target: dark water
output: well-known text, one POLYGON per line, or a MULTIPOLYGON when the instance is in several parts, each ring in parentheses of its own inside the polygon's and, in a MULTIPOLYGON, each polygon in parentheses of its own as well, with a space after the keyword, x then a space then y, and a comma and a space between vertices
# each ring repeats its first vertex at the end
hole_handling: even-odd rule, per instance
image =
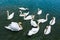
POLYGON ((0 0, 0 40, 60 40, 60 29, 59 31, 60 27, 60 1, 58 0, 0 0), (39 19, 40 18, 45 18, 45 16, 48 12, 50 14, 48 18, 48 21, 46 23, 42 24, 40 24, 40 31, 36 34, 30 37, 27 36, 27 32, 32 28, 30 25, 29 21, 24 21, 23 18, 22 18, 18 16, 19 14, 19 9, 18 8, 21 7, 25 7, 29 8, 30 14, 32 14, 36 15, 35 20, 39 19), (11 23, 12 21, 17 22, 21 21, 23 24, 22 24, 24 29, 22 31, 16 32, 12 32, 9 30, 7 30, 3 27, 11 23), (44 35, 43 33, 46 26, 49 25, 49 21, 51 20, 54 15, 56 18, 56 24, 52 26, 52 32, 48 35, 44 35), (7 20, 6 17, 7 19, 6 10, 9 10, 11 12, 9 13, 15 12, 15 17, 11 20, 7 20), (43 10, 43 13, 39 16, 37 16, 36 12, 37 14, 37 8, 39 8, 43 10))

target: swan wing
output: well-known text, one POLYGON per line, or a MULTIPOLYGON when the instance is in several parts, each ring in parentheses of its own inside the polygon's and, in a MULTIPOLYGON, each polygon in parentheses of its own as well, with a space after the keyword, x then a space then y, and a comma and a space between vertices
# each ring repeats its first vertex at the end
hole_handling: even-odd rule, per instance
POLYGON ((39 15, 42 14, 42 10, 40 10, 36 13, 39 15))
POLYGON ((8 19, 12 19, 14 17, 14 13, 13 13, 9 15, 8 18, 8 19))
POLYGON ((18 9, 23 10, 28 10, 28 8, 21 7, 18 9))
POLYGON ((5 26, 5 28, 11 30, 10 26, 5 26))
POLYGON ((51 20, 49 24, 52 25, 56 24, 55 23, 55 18, 51 20))
POLYGON ((23 17, 28 15, 30 13, 28 12, 26 13, 20 14, 19 16, 23 17))
POLYGON ((51 32, 51 26, 49 26, 47 27, 49 28, 44 30, 44 34, 47 35, 51 32))
POLYGON ((28 34, 29 36, 33 35, 33 31, 29 30, 28 34))
POLYGON ((18 15, 21 17, 26 16, 23 14, 18 15))
POLYGON ((29 37, 30 36, 37 33, 39 31, 39 27, 37 28, 32 28, 28 33, 29 37))
POLYGON ((33 28, 30 30, 34 32, 32 33, 35 34, 39 31, 39 27, 35 28, 33 28))
POLYGON ((27 15, 26 16, 30 13, 28 12, 23 14, 27 15))
POLYGON ((28 15, 25 19, 24 17, 24 20, 29 20, 33 18, 29 15, 29 17, 28 15))
POLYGON ((31 20, 31 25, 35 27, 37 26, 37 23, 35 21, 31 20))
POLYGON ((43 19, 39 19, 38 21, 37 19, 38 23, 43 23, 47 21, 48 20, 43 19))
POLYGON ((14 30, 11 31, 19 31, 20 29, 19 25, 17 25, 19 24, 15 22, 11 22, 10 27, 10 28, 14 30))

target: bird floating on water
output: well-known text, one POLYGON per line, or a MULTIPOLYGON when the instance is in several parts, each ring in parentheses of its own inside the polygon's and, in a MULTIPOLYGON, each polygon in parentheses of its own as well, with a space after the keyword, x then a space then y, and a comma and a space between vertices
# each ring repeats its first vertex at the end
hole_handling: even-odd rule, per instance
POLYGON ((49 24, 52 25, 54 25, 56 20, 56 18, 54 16, 53 18, 50 22, 49 24))
POLYGON ((30 13, 29 12, 25 13, 22 13, 21 9, 20 11, 20 15, 19 16, 21 17, 26 16, 30 13))
POLYGON ((47 21, 49 19, 47 18, 49 14, 46 14, 46 19, 39 19, 37 20, 38 24, 41 23, 43 23, 47 21))
POLYGON ((31 26, 36 27, 38 26, 36 22, 37 21, 31 20, 31 26))
POLYGON ((13 18, 14 16, 14 11, 13 13, 9 15, 9 11, 7 9, 7 19, 9 20, 13 18))
POLYGON ((51 26, 49 25, 48 27, 47 25, 44 31, 44 34, 47 35, 51 33, 51 26))
POLYGON ((38 7, 38 12, 37 13, 38 15, 42 14, 42 9, 41 11, 38 7))
POLYGON ((35 15, 27 15, 29 16, 24 16, 24 20, 32 20, 30 19, 34 18, 35 15))
POLYGON ((36 22, 35 20, 34 22, 34 19, 35 15, 31 20, 30 22, 31 26, 36 27, 38 26, 36 22))
POLYGON ((12 23, 7 26, 5 26, 5 28, 10 30, 13 31, 18 31, 23 29, 22 25, 21 24, 23 23, 19 22, 20 23, 14 22, 10 22, 12 23))
POLYGON ((39 29, 39 26, 35 27, 37 28, 32 28, 30 31, 29 29, 28 36, 32 36, 34 34, 38 33, 39 29))
POLYGON ((21 7, 18 9, 23 10, 30 10, 27 8, 21 7))

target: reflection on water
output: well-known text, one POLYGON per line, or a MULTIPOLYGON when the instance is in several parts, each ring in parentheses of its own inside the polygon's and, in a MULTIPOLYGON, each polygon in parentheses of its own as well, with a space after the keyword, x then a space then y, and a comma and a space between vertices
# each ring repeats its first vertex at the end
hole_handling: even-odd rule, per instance
POLYGON ((0 40, 59 40, 60 38, 60 34, 59 30, 60 26, 59 28, 60 24, 59 22, 60 22, 59 16, 60 18, 59 12, 60 14, 60 5, 59 7, 60 1, 58 0, 0 0, 0 40), (27 36, 27 33, 31 28, 29 21, 24 21, 23 18, 18 16, 19 14, 19 9, 17 8, 21 7, 21 6, 29 8, 30 14, 35 14, 36 16, 35 19, 36 20, 40 18, 45 18, 46 13, 49 13, 50 14, 48 18, 50 19, 45 23, 43 24, 40 24, 40 30, 37 34, 30 37, 27 36), (24 30, 17 32, 12 32, 8 30, 5 29, 4 26, 9 24, 13 21, 17 22, 21 21, 23 24, 22 23, 24 30), (47 36, 43 34, 45 27, 48 25, 50 20, 51 20, 53 16, 55 16, 57 20, 56 19, 56 23, 53 27, 52 25, 52 32, 48 35, 47 36), (6 17, 7 19, 6 10, 9 10, 11 12, 9 13, 15 12, 15 17, 11 20, 7 20, 6 17), (36 15, 36 14, 37 12, 37 8, 39 8, 43 10, 43 13, 39 16, 36 15))

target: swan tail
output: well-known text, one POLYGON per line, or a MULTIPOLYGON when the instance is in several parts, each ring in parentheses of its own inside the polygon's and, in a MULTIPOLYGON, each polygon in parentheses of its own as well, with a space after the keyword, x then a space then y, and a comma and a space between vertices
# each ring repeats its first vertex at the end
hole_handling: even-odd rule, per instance
POLYGON ((3 26, 7 29, 12 29, 6 26, 3 26))

